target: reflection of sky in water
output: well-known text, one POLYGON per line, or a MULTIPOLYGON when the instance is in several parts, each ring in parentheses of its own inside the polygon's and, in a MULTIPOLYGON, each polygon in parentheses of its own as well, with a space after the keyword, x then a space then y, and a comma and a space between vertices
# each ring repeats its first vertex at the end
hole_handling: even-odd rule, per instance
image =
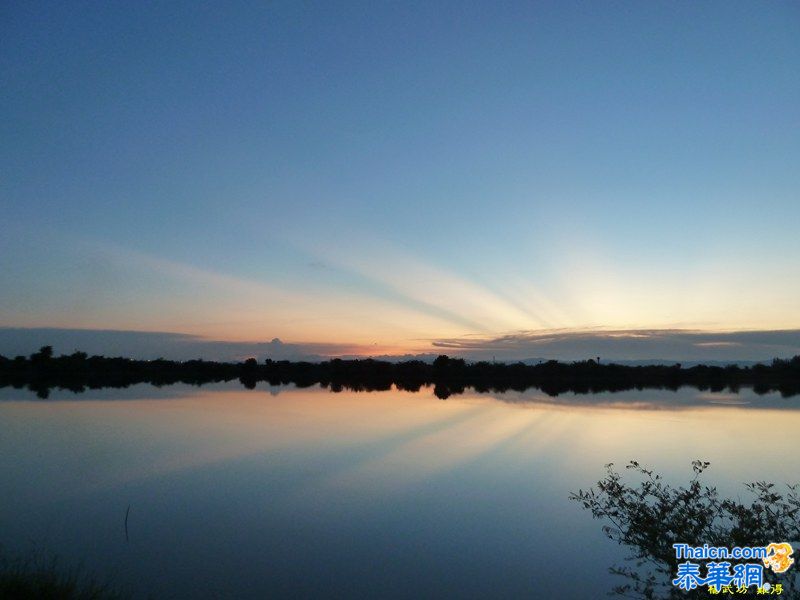
POLYGON ((791 456, 799 449, 800 410, 778 410, 798 403, 772 395, 761 398, 744 389, 742 395, 649 391, 550 398, 537 392, 492 397, 469 394, 439 401, 428 390, 421 393, 330 393, 324 390, 248 391, 236 386, 161 389, 140 386, 120 393, 127 401, 112 401, 114 393, 62 394, 57 401, 28 401, 29 393, 5 390, 0 405, 0 471, 4 485, 0 508, 0 544, 19 552, 34 543, 144 593, 152 591, 159 597, 262 597, 266 594, 416 596, 603 596, 613 583, 605 571, 620 550, 602 537, 597 523, 566 496, 597 481, 606 462, 624 463, 632 457, 665 473, 674 482, 686 482, 694 457, 712 461, 709 477, 725 493, 747 495, 740 483, 760 478, 781 482, 798 479, 795 463, 775 457, 776 444, 791 456), (550 556, 575 555, 574 571, 548 561, 550 556), (129 502, 131 542, 124 544, 123 516, 129 502))

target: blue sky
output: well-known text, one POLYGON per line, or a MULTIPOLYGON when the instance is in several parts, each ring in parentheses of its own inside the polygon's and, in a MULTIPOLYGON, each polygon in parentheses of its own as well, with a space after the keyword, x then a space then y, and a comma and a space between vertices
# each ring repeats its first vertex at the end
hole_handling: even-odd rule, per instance
POLYGON ((19 328, 53 327, 173 332, 227 341, 331 344, 355 352, 428 351, 436 341, 480 336, 480 340, 544 330, 687 329, 709 331, 799 329, 800 317, 800 6, 791 2, 259 3, 31 3, 7 3, 0 10, 0 128, 0 228, 0 325, 19 328))

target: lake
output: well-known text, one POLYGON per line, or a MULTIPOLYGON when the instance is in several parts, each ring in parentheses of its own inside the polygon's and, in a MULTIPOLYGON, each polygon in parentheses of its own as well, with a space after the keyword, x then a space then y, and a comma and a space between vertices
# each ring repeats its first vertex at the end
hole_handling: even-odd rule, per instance
POLYGON ((427 598, 532 597, 597 598, 620 582, 607 571, 625 552, 602 535, 600 523, 567 496, 604 476, 604 463, 637 460, 663 473, 669 482, 685 484, 691 475, 691 459, 711 461, 707 476, 724 494, 748 496, 742 483, 762 479, 783 483, 800 481, 794 457, 800 449, 800 399, 752 393, 713 393, 684 388, 676 392, 653 390, 551 397, 536 391, 489 395, 470 393, 439 400, 429 388, 417 393, 393 391, 362 393, 261 385, 251 391, 233 383, 193 387, 182 385, 160 388, 144 385, 83 393, 55 392, 44 402, 25 390, 0 389, 0 544, 9 555, 24 555, 33 549, 57 556, 64 565, 77 565, 137 597, 176 598, 346 597, 427 598), (127 541, 124 517, 129 506, 127 541))

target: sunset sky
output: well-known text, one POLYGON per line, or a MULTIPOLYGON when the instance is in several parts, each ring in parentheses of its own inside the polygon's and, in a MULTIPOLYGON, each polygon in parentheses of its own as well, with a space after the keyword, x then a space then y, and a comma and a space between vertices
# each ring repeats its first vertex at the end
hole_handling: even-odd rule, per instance
MULTIPOLYGON (((582 339, 579 354, 592 353, 608 341, 692 334, 686 344, 713 357, 718 349, 741 348, 738 358, 763 358, 800 349, 800 4, 792 2, 425 2, 40 3, 5 3, 0 12, 0 326, 8 328, 0 352, 27 351, 25 329, 44 328, 183 333, 192 339, 248 344, 278 339, 312 354, 377 354, 461 351, 519 357, 547 354, 542 339, 582 339)), ((671 358, 682 350, 656 344, 641 353, 671 358)))

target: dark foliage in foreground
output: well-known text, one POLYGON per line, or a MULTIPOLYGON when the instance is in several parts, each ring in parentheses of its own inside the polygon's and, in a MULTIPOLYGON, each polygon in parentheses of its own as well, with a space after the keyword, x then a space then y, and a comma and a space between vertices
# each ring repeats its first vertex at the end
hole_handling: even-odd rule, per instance
POLYGON ((392 363, 370 359, 352 360, 335 359, 318 363, 267 360, 261 364, 252 358, 240 363, 222 363, 199 360, 181 361, 155 360, 149 361, 86 355, 83 351, 54 358, 51 347, 47 346, 28 357, 7 358, 0 356, 0 386, 28 387, 45 399, 52 387, 78 391, 108 387, 120 388, 139 383, 149 383, 158 386, 182 382, 197 385, 238 379, 249 389, 262 380, 274 385, 292 383, 302 388, 319 384, 332 390, 378 391, 390 389, 393 384, 402 390, 417 391, 423 386, 432 385, 438 397, 444 398, 464 392, 468 386, 479 392, 523 391, 530 388, 537 388, 552 396, 565 392, 587 393, 652 388, 676 390, 687 385, 710 391, 737 390, 741 386, 751 386, 759 394, 778 391, 785 397, 800 393, 800 355, 788 360, 774 360, 771 365, 758 364, 752 367, 682 366, 627 366, 601 363, 591 360, 568 363, 549 361, 534 365, 481 362, 467 364, 464 360, 440 356, 431 364, 420 361, 392 363))
POLYGON ((100 584, 90 577, 86 576, 78 569, 63 569, 55 558, 47 559, 37 556, 26 559, 7 559, 0 556, 0 598, 19 600, 121 600, 126 597, 108 586, 100 584))
MULTIPOLYGON (((610 593, 626 597, 650 599, 709 597, 708 587, 700 587, 692 591, 681 590, 670 584, 676 573, 678 561, 672 544, 684 543, 694 546, 766 546, 772 542, 800 542, 800 499, 797 485, 788 485, 782 494, 773 483, 762 482, 745 484, 753 499, 749 504, 733 499, 720 498, 716 488, 702 484, 701 478, 710 463, 699 461, 692 462, 694 474, 687 487, 673 487, 665 483, 662 476, 632 460, 625 468, 635 473, 638 482, 633 485, 627 484, 612 464, 606 465, 607 475, 596 484, 596 488, 571 494, 570 499, 577 501, 596 518, 605 522, 602 529, 608 538, 624 546, 629 552, 624 566, 611 566, 610 572, 625 578, 628 582, 617 587, 610 593)), ((772 585, 781 582, 783 589, 782 598, 800 598, 798 570, 795 564, 787 572, 777 575, 765 568, 764 579, 772 585)), ((757 595, 753 586, 747 595, 757 595)))

